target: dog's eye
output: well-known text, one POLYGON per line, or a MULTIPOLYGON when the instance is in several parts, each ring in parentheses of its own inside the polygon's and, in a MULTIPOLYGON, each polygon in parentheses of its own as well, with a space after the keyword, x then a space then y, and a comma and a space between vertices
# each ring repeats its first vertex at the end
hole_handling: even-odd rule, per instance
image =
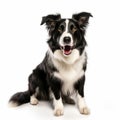
POLYGON ((60 25, 58 29, 59 33, 60 32, 64 31, 64 25, 60 25))
POLYGON ((70 29, 73 33, 77 30, 76 26, 72 24, 70 27, 70 29))

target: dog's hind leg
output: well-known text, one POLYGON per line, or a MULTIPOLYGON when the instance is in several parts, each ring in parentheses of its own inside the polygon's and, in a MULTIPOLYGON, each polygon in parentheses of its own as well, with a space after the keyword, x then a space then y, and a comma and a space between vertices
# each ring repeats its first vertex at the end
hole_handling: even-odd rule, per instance
POLYGON ((39 101, 37 98, 38 93, 39 91, 39 87, 37 83, 37 80, 35 75, 31 74, 29 78, 29 84, 30 98, 30 104, 35 105, 37 105, 39 101))
POLYGON ((30 102, 33 106, 34 105, 38 104, 39 100, 49 100, 49 87, 46 80, 46 76, 45 72, 41 69, 37 69, 39 68, 35 69, 31 75, 30 74, 29 80, 29 84, 30 98, 30 102))
POLYGON ((39 88, 37 86, 35 93, 34 94, 30 96, 30 104, 35 105, 37 105, 39 101, 37 98, 38 90, 39 88))

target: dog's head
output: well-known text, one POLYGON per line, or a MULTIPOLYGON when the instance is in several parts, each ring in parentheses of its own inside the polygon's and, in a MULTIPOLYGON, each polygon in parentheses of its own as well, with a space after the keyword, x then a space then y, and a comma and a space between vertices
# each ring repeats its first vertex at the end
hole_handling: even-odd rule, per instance
POLYGON ((88 25, 89 17, 92 17, 91 13, 83 12, 78 14, 73 14, 71 19, 62 19, 60 14, 53 15, 49 15, 42 18, 42 20, 41 25, 45 23, 47 27, 50 36, 50 40, 49 38, 48 43, 53 53, 57 50, 61 51, 61 52, 65 58, 66 57, 70 56, 73 50, 76 49, 78 50, 80 54, 81 54, 84 49, 86 45, 86 42, 84 37, 87 25, 88 25))

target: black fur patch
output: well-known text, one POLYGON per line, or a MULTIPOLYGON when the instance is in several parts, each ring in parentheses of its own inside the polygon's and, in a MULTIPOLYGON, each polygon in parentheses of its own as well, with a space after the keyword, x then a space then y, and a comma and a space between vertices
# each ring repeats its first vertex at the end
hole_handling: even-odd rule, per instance
POLYGON ((82 97, 84 97, 84 87, 85 79, 85 75, 81 78, 79 78, 81 79, 77 81, 74 86, 75 88, 82 97))

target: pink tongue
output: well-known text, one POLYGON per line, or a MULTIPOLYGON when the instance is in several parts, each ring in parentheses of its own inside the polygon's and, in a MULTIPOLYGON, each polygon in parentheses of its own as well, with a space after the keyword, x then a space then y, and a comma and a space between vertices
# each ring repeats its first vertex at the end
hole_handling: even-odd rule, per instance
POLYGON ((71 50, 64 50, 64 54, 68 55, 69 54, 71 53, 71 50))
POLYGON ((64 54, 67 55, 69 55, 71 52, 71 46, 66 45, 63 49, 64 50, 64 54))

